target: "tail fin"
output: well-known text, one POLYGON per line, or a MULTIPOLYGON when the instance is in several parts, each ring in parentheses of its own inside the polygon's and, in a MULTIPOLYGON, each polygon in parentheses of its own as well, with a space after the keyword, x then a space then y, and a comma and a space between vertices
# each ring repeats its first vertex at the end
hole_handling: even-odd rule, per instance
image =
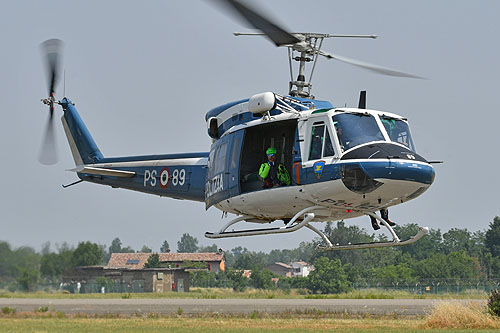
POLYGON ((98 162, 103 156, 78 113, 72 102, 67 97, 60 101, 64 111, 63 117, 61 118, 63 125, 76 165, 90 164, 98 162))

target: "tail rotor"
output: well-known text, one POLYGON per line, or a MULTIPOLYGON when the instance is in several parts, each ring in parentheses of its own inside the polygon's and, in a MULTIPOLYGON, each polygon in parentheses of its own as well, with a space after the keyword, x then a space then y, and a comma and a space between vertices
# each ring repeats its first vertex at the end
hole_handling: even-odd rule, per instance
POLYGON ((43 103, 49 106, 49 117, 47 123, 39 157, 38 159, 41 164, 50 165, 58 163, 55 134, 54 123, 54 104, 56 104, 55 91, 60 75, 60 64, 62 56, 63 42, 58 39, 49 39, 41 44, 40 48, 45 62, 47 74, 48 98, 42 100, 43 103))

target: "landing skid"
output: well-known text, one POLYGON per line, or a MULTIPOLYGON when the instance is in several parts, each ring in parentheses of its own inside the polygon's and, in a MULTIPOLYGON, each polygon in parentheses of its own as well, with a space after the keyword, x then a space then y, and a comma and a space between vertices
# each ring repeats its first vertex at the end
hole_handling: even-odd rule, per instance
POLYGON ((333 245, 326 235, 321 231, 308 223, 314 219, 315 214, 311 212, 324 207, 316 206, 312 206, 302 210, 294 216, 286 226, 277 228, 269 228, 242 230, 237 230, 225 231, 231 226, 242 221, 251 221, 257 223, 271 223, 268 221, 255 221, 255 216, 241 216, 230 221, 217 232, 206 232, 205 237, 212 239, 248 236, 285 233, 296 231, 304 227, 306 227, 320 236, 326 245, 318 245, 317 248, 322 250, 331 251, 389 247, 409 245, 419 240, 430 230, 426 227, 421 227, 416 235, 402 242, 390 225, 380 217, 373 213, 368 213, 368 215, 376 219, 389 230, 394 240, 390 241, 352 244, 341 245, 337 244, 333 245), (302 221, 296 221, 303 216, 302 221))
MULTIPOLYGON (((380 248, 387 247, 404 246, 409 245, 414 243, 420 239, 429 232, 429 228, 425 227, 419 227, 418 233, 414 236, 406 240, 401 241, 391 226, 384 220, 375 214, 373 213, 368 213, 368 215, 375 218, 388 229, 394 239, 391 241, 377 242, 349 244, 343 245, 335 244, 337 245, 332 245, 331 242, 325 242, 328 244, 325 246, 318 246, 318 250, 319 249, 330 251, 343 250, 364 249, 369 248, 380 248)), ((322 239, 327 239, 325 235, 321 231, 317 231, 322 234, 323 234, 322 239)))

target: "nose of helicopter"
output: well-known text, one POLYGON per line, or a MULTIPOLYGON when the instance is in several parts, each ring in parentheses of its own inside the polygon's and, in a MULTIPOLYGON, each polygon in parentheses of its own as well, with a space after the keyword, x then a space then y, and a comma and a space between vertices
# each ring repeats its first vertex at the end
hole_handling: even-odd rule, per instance
POLYGON ((433 183, 435 176, 434 168, 429 163, 423 162, 413 162, 406 160, 390 160, 385 160, 351 163, 343 165, 341 170, 342 180, 345 186, 350 190, 357 193, 368 193, 374 191, 385 184, 391 184, 391 187, 400 188, 414 188, 418 189, 423 188, 421 193, 433 183))
POLYGON ((373 179, 387 179, 399 181, 407 181, 430 185, 433 183, 435 176, 434 168, 430 164, 421 162, 395 161, 390 160, 383 165, 361 165, 369 177, 373 179))

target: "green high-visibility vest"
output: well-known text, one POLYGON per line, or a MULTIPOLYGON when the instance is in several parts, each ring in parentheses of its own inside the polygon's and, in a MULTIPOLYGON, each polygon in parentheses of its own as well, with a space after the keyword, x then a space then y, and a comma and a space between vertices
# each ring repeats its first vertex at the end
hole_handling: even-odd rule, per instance
POLYGON ((279 164, 278 167, 278 178, 282 184, 290 185, 290 176, 287 170, 283 164, 279 164))
MULTIPOLYGON (((291 182, 289 173, 283 164, 279 164, 278 167, 277 173, 278 179, 282 184, 290 185, 291 182)), ((262 163, 260 168, 259 171, 259 175, 262 179, 266 179, 268 177, 270 170, 270 165, 267 163, 262 163)))
POLYGON ((262 163, 260 168, 259 171, 259 176, 263 179, 267 178, 267 175, 268 177, 270 171, 270 167, 268 163, 262 163))

